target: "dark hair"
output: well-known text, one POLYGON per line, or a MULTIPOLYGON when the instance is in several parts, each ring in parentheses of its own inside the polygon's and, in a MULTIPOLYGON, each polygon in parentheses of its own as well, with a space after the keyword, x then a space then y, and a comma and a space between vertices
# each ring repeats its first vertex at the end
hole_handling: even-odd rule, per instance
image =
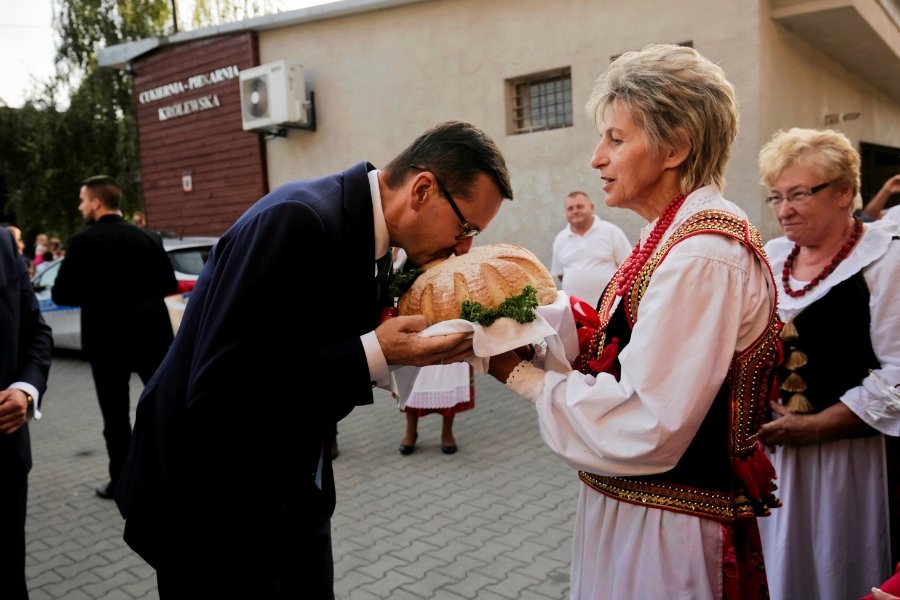
POLYGON ((95 175, 83 180, 82 185, 87 188, 108 208, 114 210, 118 210, 122 195, 119 186, 113 178, 107 175, 95 175))
POLYGON ((387 164, 382 171, 387 185, 392 188, 399 187, 409 175, 416 172, 411 165, 434 171, 435 175, 442 181, 451 194, 468 197, 476 177, 482 172, 492 178, 503 197, 512 200, 513 194, 505 161, 500 150, 492 139, 483 131, 468 123, 457 121, 448 121, 431 128, 421 135, 407 148, 387 164))

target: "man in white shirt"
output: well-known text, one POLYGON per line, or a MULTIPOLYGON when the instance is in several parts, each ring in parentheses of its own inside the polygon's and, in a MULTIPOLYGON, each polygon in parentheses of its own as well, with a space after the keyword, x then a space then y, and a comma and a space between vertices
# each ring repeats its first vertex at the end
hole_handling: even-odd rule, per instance
POLYGON ((894 221, 900 223, 900 205, 896 205, 883 211, 882 215, 882 219, 894 221))
POLYGON ((585 192, 573 190, 565 199, 566 218, 569 225, 557 234, 553 244, 551 273, 559 278, 563 290, 570 296, 574 296, 595 307, 601 294, 618 267, 630 254, 632 247, 623 231, 614 224, 602 220, 594 214, 594 206, 585 192))
POLYGON ((900 222, 900 213, 897 208, 896 204, 888 209, 884 209, 887 204, 895 194, 900 194, 900 174, 896 174, 888 179, 872 199, 867 203, 862 211, 863 220, 867 220, 872 221, 886 218, 895 221, 900 222))

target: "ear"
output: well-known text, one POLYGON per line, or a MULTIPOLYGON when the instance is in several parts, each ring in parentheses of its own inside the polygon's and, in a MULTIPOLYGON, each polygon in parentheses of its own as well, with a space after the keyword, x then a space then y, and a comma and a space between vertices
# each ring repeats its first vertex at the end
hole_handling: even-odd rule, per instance
POLYGON ((674 169, 680 167, 686 160, 692 149, 692 143, 686 131, 679 129, 677 131, 678 142, 676 146, 670 146, 666 152, 664 164, 667 168, 674 169))
POLYGON ((850 184, 845 182, 840 184, 837 189, 839 194, 838 206, 842 208, 848 208, 852 205, 855 195, 853 186, 850 184))
POLYGON ((426 172, 417 172, 412 178, 409 188, 409 202, 411 210, 419 210, 425 203, 428 198, 429 191, 434 184, 426 172))

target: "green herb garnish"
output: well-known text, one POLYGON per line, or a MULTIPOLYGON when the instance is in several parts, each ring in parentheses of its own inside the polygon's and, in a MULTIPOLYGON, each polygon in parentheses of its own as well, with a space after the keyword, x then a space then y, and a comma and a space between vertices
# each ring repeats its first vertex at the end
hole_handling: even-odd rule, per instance
POLYGON ((465 300, 461 303, 460 318, 487 326, 491 325, 496 319, 503 317, 509 317, 521 324, 529 323, 536 318, 535 310, 538 305, 536 294, 536 289, 531 286, 526 286, 520 294, 506 299, 495 309, 484 308, 481 303, 469 300, 465 300))
POLYGON ((412 285, 415 279, 425 271, 417 268, 398 272, 392 272, 388 285, 388 290, 391 298, 398 298, 404 294, 412 285))

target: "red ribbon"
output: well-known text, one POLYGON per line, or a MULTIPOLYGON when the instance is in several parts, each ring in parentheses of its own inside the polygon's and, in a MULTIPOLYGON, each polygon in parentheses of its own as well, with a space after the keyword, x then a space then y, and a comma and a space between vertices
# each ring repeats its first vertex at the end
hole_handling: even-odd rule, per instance
POLYGON ((587 367, 589 373, 594 374, 605 372, 612 374, 617 380, 620 376, 620 366, 617 360, 619 352, 619 339, 615 337, 609 340, 597 358, 591 356, 591 344, 600 326, 599 314, 593 306, 574 296, 570 296, 570 303, 575 321, 579 344, 579 356, 576 360, 576 365, 583 365, 587 367))

